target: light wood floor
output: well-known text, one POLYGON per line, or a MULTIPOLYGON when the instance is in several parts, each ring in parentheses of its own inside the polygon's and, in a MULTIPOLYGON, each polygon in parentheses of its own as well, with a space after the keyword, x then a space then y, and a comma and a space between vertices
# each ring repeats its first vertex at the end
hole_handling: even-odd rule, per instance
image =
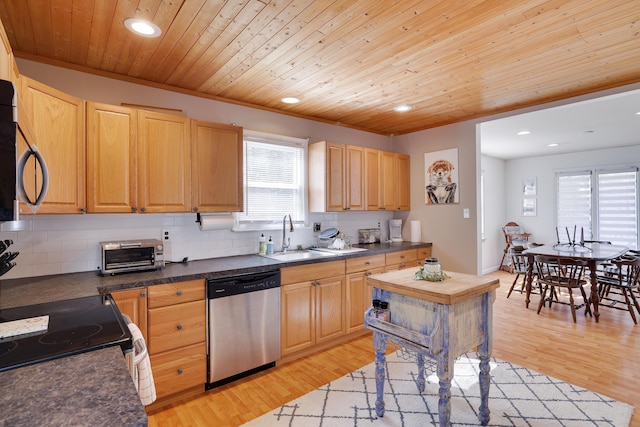
MULTIPOLYGON (((529 310, 524 307, 524 295, 514 292, 507 300, 506 295, 514 276, 503 271, 490 274, 500 278, 501 283, 494 306, 494 327, 493 356, 544 373, 603 394, 636 407, 631 423, 631 427, 640 427, 640 325, 634 325, 628 313, 601 307, 600 323, 579 312, 576 325, 572 321, 569 307, 555 304, 551 309, 544 307, 538 316, 536 312, 539 296, 533 295, 529 310)), ((374 361, 372 338, 368 335, 332 349, 266 371, 217 389, 213 389, 192 400, 158 409, 149 416, 149 426, 238 426, 320 386, 374 361)))

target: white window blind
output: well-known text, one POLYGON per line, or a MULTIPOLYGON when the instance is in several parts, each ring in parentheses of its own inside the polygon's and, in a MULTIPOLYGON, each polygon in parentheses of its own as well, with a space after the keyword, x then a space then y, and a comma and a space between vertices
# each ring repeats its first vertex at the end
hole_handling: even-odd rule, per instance
POLYGON ((565 226, 572 234, 574 226, 584 229, 584 236, 586 240, 602 240, 629 247, 631 249, 638 249, 639 209, 639 188, 638 167, 611 170, 595 170, 576 172, 565 172, 557 174, 557 223, 561 233, 560 240, 566 241, 565 226))
POLYGON ((244 145, 245 155, 243 172, 245 180, 244 197, 244 212, 237 214, 237 223, 247 225, 251 224, 258 227, 270 224, 281 224, 285 215, 291 215, 293 222, 306 223, 306 196, 305 185, 306 167, 305 163, 306 153, 306 140, 245 131, 244 145))
POLYGON ((572 173, 559 173, 557 176, 557 224, 560 233, 559 237, 561 241, 566 241, 566 233, 565 229, 569 229, 572 240, 574 227, 578 230, 583 230, 585 239, 590 240, 592 237, 592 211, 591 194, 592 190, 591 179, 592 175, 590 171, 583 171, 572 173))
POLYGON ((597 175, 598 233, 598 240, 606 240, 632 248, 637 248, 638 228, 638 174, 637 169, 622 171, 598 171, 597 175))

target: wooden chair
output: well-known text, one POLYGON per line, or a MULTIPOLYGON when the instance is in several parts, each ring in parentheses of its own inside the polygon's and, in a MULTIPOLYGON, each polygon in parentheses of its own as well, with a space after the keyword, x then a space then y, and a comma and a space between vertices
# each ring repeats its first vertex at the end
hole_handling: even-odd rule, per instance
POLYGON ((635 324, 637 324, 636 309, 640 315, 640 306, 635 294, 640 288, 640 257, 628 254, 620 258, 611 261, 611 266, 605 267, 598 275, 598 279, 600 307, 610 307, 615 309, 624 310, 629 312, 635 324))
POLYGON ((574 324, 576 321, 576 309, 585 306, 585 314, 591 315, 590 301, 587 297, 584 287, 587 282, 584 278, 584 273, 588 264, 586 260, 574 260, 569 258, 553 257, 539 255, 534 257, 535 267, 538 274, 538 278, 543 287, 537 313, 539 314, 546 301, 549 301, 549 308, 551 308, 553 302, 561 304, 567 304, 570 306, 574 324), (569 300, 568 304, 556 296, 556 290, 564 289, 568 290, 569 300), (576 304, 573 295, 573 289, 579 289, 583 298, 584 304, 576 304), (548 290, 551 293, 547 299, 548 290))
MULTIPOLYGON (((522 294, 525 290, 529 266, 528 257, 523 254, 524 248, 521 246, 515 246, 510 249, 511 260, 512 260, 511 266, 516 276, 507 294, 508 299, 520 279, 520 287, 519 292, 522 294)), ((533 268, 532 288, 534 283, 538 284, 541 293, 542 287, 537 279, 537 271, 533 268)))
POLYGON ((505 244, 506 244, 500 264, 500 269, 513 273, 513 267, 511 264, 511 259, 509 255, 510 249, 514 246, 526 246, 530 235, 530 233, 525 233, 519 225, 515 222, 508 222, 502 229, 505 239, 505 244))

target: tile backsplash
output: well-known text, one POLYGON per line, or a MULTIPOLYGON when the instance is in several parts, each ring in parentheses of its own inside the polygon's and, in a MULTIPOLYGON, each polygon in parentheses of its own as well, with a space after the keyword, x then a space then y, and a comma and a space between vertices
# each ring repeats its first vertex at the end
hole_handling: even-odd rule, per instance
MULTIPOLYGON (((99 241, 155 238, 160 240, 163 230, 169 230, 171 238, 166 250, 166 260, 179 261, 186 257, 191 260, 257 253, 259 234, 271 235, 277 250, 282 244, 282 230, 278 228, 272 230, 235 232, 230 230, 200 231, 196 222, 196 214, 96 214, 74 215, 35 215, 31 217, 24 215, 21 219, 30 222, 30 231, 0 232, 0 239, 11 239, 15 243, 7 250, 20 253, 15 260, 17 265, 0 279, 6 279, 98 270, 100 263, 99 241)), ((299 244, 305 247, 315 244, 318 233, 312 231, 313 222, 320 222, 322 230, 333 226, 352 238, 352 242, 357 242, 357 229, 377 227, 380 222, 383 238, 388 237, 388 220, 393 218, 393 212, 358 212, 310 214, 309 227, 297 227, 292 234, 287 231, 293 249, 299 244)))

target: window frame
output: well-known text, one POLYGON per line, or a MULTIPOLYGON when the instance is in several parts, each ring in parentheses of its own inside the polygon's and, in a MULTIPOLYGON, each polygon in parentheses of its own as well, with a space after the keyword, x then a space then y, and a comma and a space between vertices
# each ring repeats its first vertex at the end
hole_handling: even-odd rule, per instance
POLYGON ((254 131, 245 129, 243 132, 244 155, 242 172, 244 176, 243 183, 243 212, 234 213, 234 222, 233 231, 257 231, 278 229, 282 228, 282 218, 275 218, 271 220, 245 219, 245 214, 247 207, 247 203, 249 192, 246 163, 249 150, 247 150, 247 142, 256 142, 266 144, 302 148, 301 190, 302 204, 302 218, 297 218, 293 219, 293 223, 299 227, 307 227, 309 223, 308 194, 308 139, 299 138, 254 131))

